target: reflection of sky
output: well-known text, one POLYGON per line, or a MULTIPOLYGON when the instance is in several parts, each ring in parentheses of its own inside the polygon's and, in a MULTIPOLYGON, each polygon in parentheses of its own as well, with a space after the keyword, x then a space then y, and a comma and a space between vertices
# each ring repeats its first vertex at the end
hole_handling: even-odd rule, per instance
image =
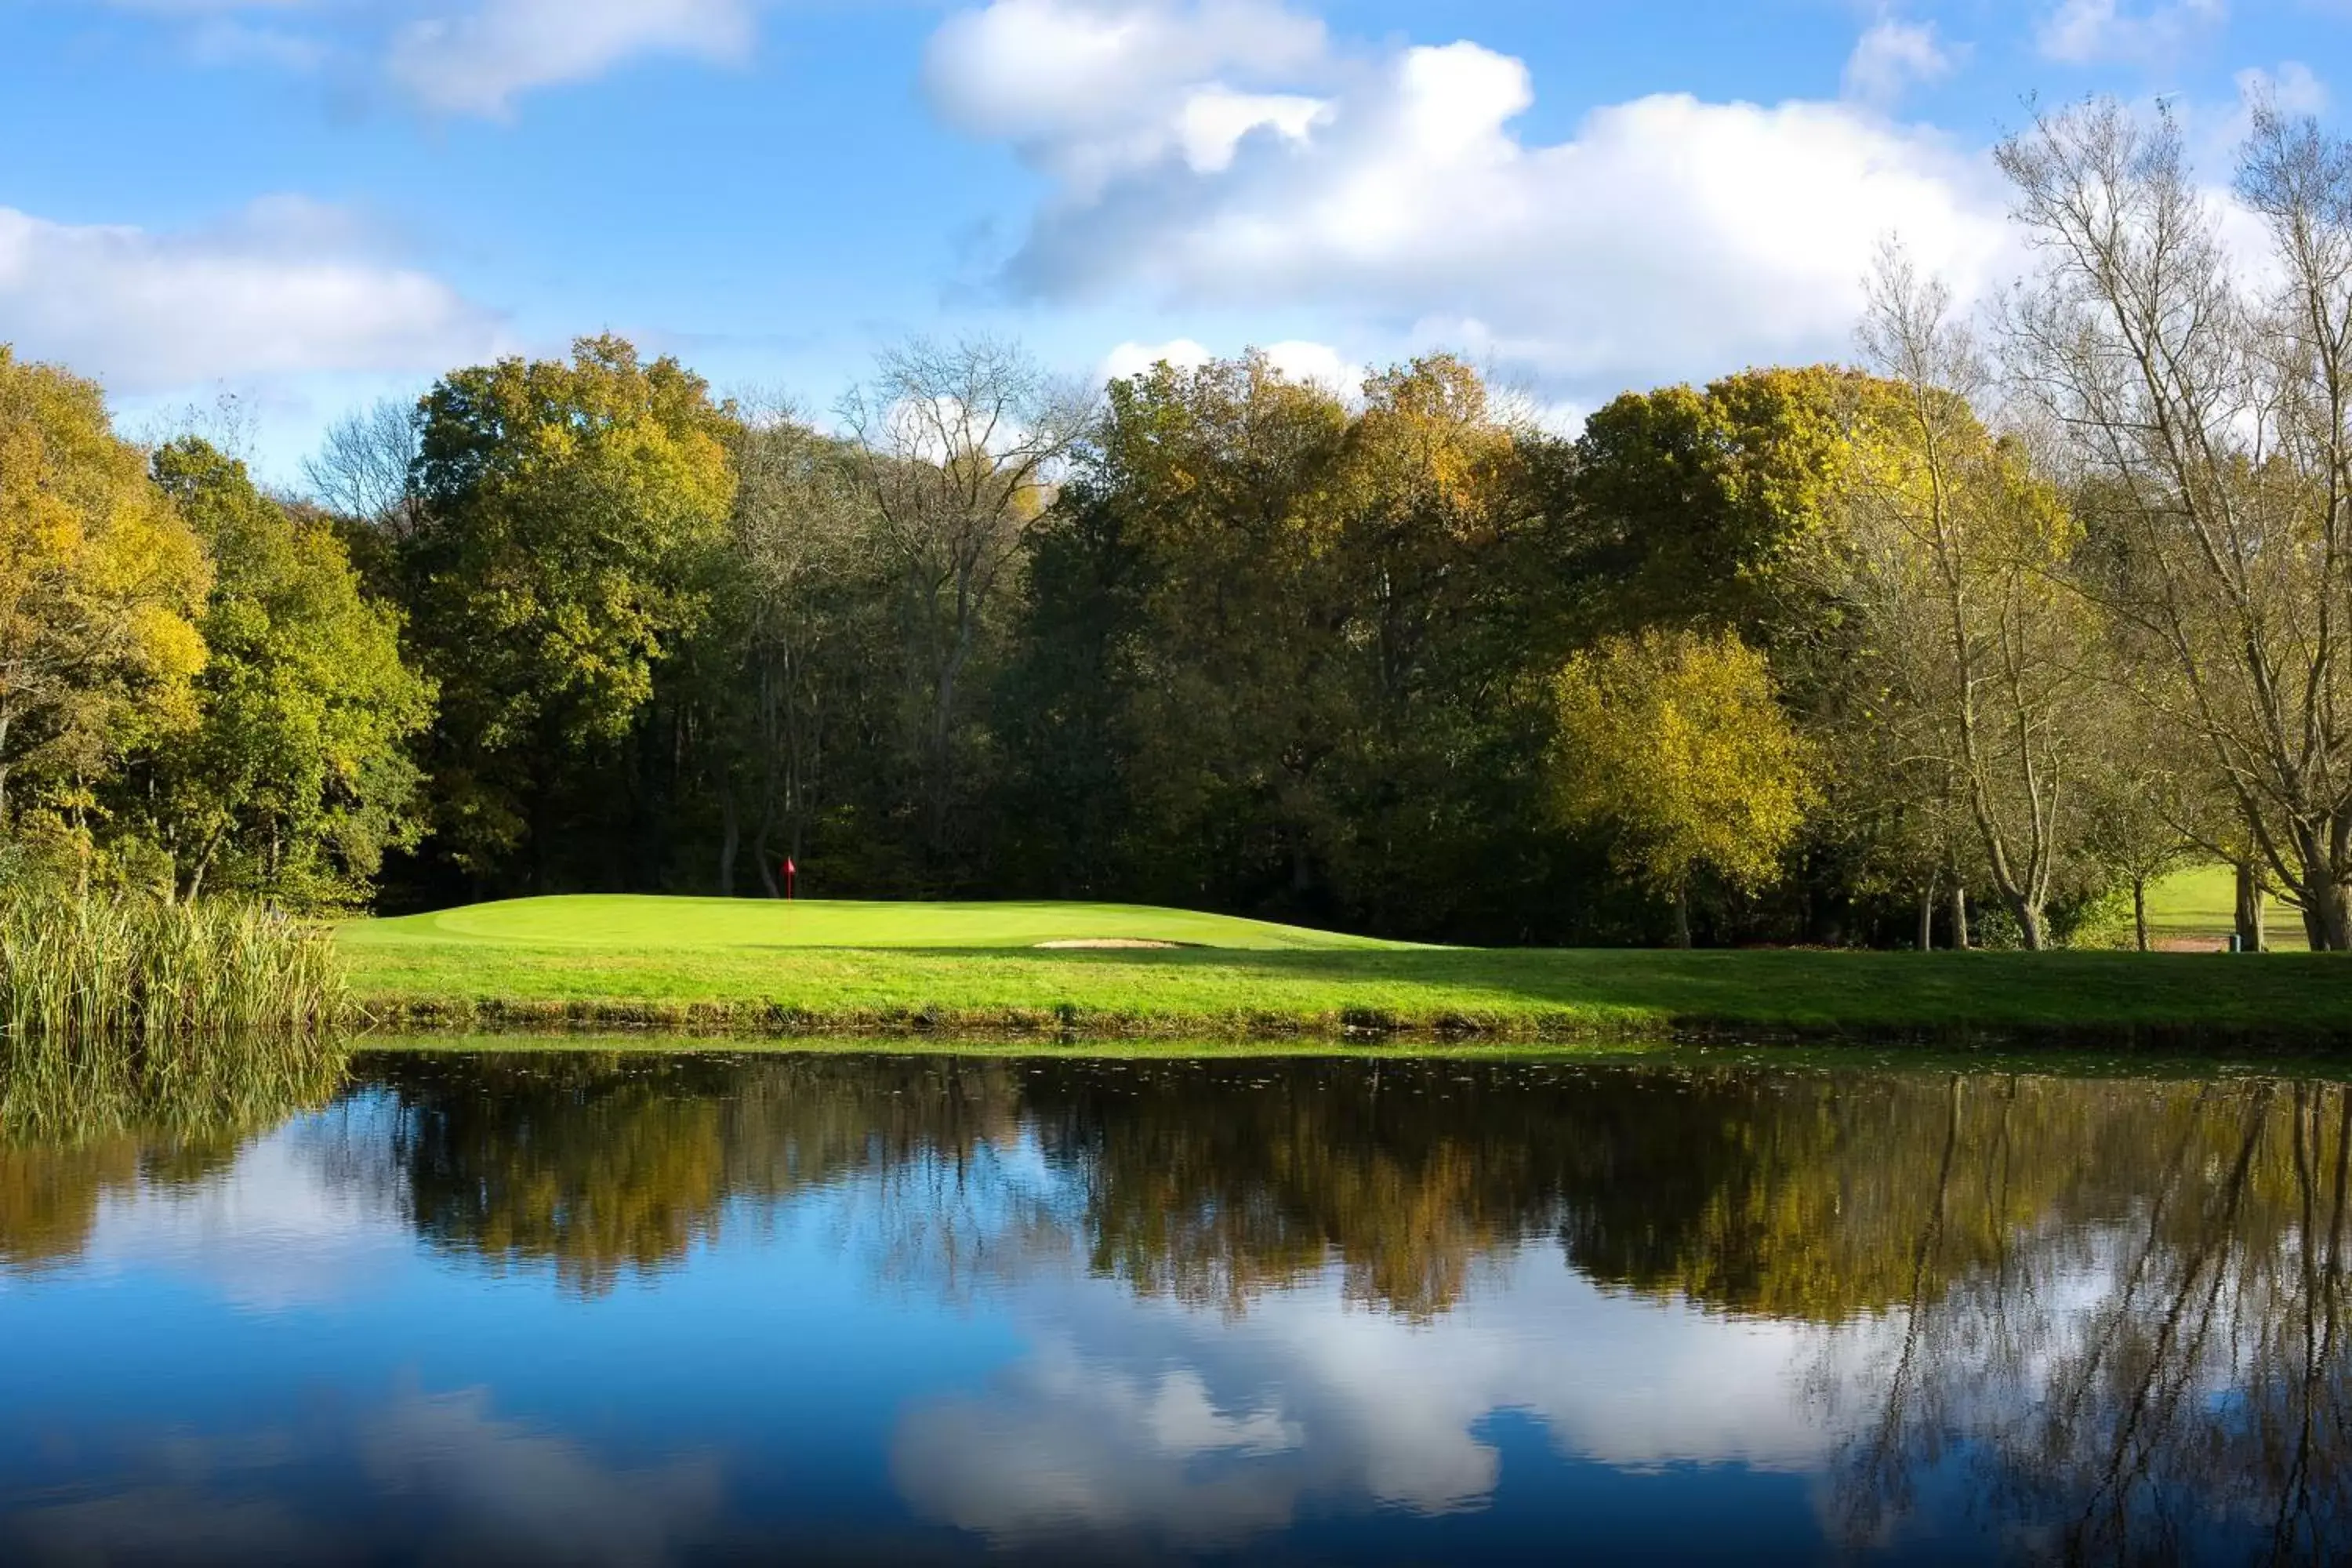
POLYGON ((913 1410, 897 1436, 896 1473, 918 1510, 1000 1540, 1025 1541, 1072 1530, 1138 1531, 1202 1545, 1230 1542, 1339 1501, 1429 1516, 1486 1509, 1496 1500, 1505 1458, 1492 1424, 1506 1413, 1538 1422, 1554 1457, 1633 1475, 1669 1477, 1712 1465, 1801 1474, 1819 1467, 1837 1436, 1817 1420, 1801 1379, 1817 1335, 1794 1327, 1710 1318, 1686 1307, 1601 1293, 1572 1272, 1551 1246, 1530 1246, 1515 1259, 1507 1281, 1425 1325, 1346 1302, 1336 1269, 1310 1285, 1265 1297, 1238 1321, 1133 1298, 1118 1283, 1092 1279, 1025 1293, 1016 1306, 1030 1352, 976 1393, 941 1398, 913 1410))
MULTIPOLYGON (((330 1559, 364 1537, 382 1556, 444 1561, 652 1563, 699 1549, 834 1554, 1176 1554, 1258 1546, 1349 1559, 1553 1554, 1566 1539, 1596 1554, 1806 1561, 1827 1548, 1823 1471, 1864 1422, 1898 1347, 1899 1317, 1828 1330, 1721 1315, 1591 1286, 1546 1237, 1502 1250, 1454 1308, 1422 1321, 1349 1301, 1337 1264, 1233 1313, 1137 1293, 1082 1268, 1076 1185, 1025 1137, 950 1170, 926 1161, 842 1176, 771 1206, 751 1199, 672 1267, 591 1295, 560 1287, 551 1265, 492 1267, 414 1234, 383 1099, 366 1096, 249 1142, 227 1168, 185 1184, 141 1184, 105 1195, 80 1260, 16 1279, 0 1305, 0 1558, 330 1559)), ((2087 1327, 2116 1256, 2091 1246, 2047 1283, 2063 1332, 2087 1327)))

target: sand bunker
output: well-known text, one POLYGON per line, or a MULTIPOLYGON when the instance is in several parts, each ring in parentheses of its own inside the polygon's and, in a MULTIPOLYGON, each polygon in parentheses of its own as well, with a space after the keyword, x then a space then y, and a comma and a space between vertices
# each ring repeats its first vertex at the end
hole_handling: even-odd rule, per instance
POLYGON ((1062 950, 1106 949, 1110 950, 1171 950, 1185 945, 1177 942, 1145 939, 1104 938, 1100 939, 1074 939, 1049 941, 1035 944, 1039 949, 1062 950))

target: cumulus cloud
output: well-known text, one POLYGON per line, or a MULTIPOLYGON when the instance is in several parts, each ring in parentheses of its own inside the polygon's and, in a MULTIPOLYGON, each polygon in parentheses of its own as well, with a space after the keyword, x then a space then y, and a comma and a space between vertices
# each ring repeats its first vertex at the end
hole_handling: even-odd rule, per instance
POLYGON ((751 0, 483 0, 478 9, 462 16, 425 18, 404 28, 394 39, 388 66, 393 78, 428 107, 443 112, 501 118, 510 113, 515 97, 530 89, 592 79, 626 59, 646 54, 668 54, 729 64, 748 56, 757 37, 751 0))
MULTIPOLYGON (((1209 15, 1150 5, 1118 11, 1138 28, 1176 29, 1133 68, 1132 90, 1104 99, 1063 81, 1063 68, 1032 60, 990 85, 987 52, 935 47, 932 93, 953 122, 1003 136, 1055 184, 1000 277, 1013 294, 1050 300, 1140 295, 1171 309, 1307 310, 1350 318, 1365 340, 1443 322, 1449 336, 1558 385, 1706 374, 1759 361, 1837 356, 1846 349, 1874 247, 1890 229, 1968 296, 2009 265, 2002 196, 1987 160, 1856 105, 1712 103, 1678 94, 1594 109, 1567 142, 1530 143, 1513 126, 1535 99, 1525 65, 1473 43, 1407 48, 1365 61, 1325 54, 1289 68, 1323 84, 1311 93, 1286 90, 1261 51, 1250 82, 1199 79, 1204 63, 1236 58, 1225 32, 1185 45, 1181 22, 1209 15), (1181 114, 1205 92, 1246 90, 1262 98, 1308 99, 1315 107, 1244 134, 1206 161, 1182 143, 1181 114), (1024 104, 979 115, 972 103, 1024 104)), ((1033 12, 1051 0, 1005 0, 949 25, 971 37, 1001 12, 1033 12)), ((1104 30, 1112 11, 1086 8, 1104 30)))
POLYGON ((1891 17, 1882 17, 1862 35, 1847 62, 1843 75, 1843 89, 1846 98, 1884 110, 1893 108, 1912 87, 1945 79, 1958 67, 1960 53, 1943 43, 1934 22, 1908 23, 1891 17))
POLYGON ((1111 179, 1173 154, 1197 172, 1222 171, 1254 132, 1303 141, 1323 105, 1308 93, 1262 90, 1268 83, 1294 84, 1319 74, 1328 48, 1321 22, 1265 0, 999 0, 987 7, 953 15, 934 35, 927 51, 924 81, 932 104, 950 123, 972 134, 1012 142, 1076 193, 1097 194, 1111 179))
POLYGON ((255 204, 226 224, 205 231, 159 232, 132 226, 68 225, 0 207, 0 342, 13 342, 20 356, 64 362, 126 394, 167 390, 221 379, 331 371, 395 371, 432 368, 484 350, 495 337, 494 322, 441 279, 382 258, 358 225, 338 209, 295 198, 274 198, 255 204))
POLYGON ((2042 20, 2035 37, 2041 53, 2051 59, 2072 64, 2114 63, 2158 64, 2178 56, 2198 36, 2227 20, 2227 0, 2160 0, 2142 11, 2121 0, 2063 0, 2042 20))

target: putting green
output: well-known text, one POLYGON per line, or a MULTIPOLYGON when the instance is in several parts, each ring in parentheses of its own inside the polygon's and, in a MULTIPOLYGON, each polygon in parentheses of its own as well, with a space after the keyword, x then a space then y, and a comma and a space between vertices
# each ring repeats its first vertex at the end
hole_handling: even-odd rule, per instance
POLYGON ((1244 951, 1321 951, 1392 949, 1400 944, 1236 918, 1145 906, 1056 902, 958 903, 767 900, 585 895, 500 901, 397 919, 352 921, 341 928, 340 941, 351 946, 395 946, 419 942, 541 947, 570 946, 614 951, 769 948, 940 949, 1027 949, 1049 943, 1157 943, 1244 951))

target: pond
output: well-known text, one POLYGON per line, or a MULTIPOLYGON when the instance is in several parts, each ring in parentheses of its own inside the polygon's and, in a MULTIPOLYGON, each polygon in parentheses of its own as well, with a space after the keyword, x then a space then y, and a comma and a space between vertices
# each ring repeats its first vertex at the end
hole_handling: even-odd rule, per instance
POLYGON ((0 1561, 34 1562, 1424 1561, 2306 1561, 2352 1550, 2352 1363, 2344 1304, 2352 1095, 2289 1069, 2230 1074, 1681 1051, 1646 1058, 1142 1059, 536 1051, 367 1053, 325 1101, 226 1131, 104 1132, 0 1145, 0 1561))

